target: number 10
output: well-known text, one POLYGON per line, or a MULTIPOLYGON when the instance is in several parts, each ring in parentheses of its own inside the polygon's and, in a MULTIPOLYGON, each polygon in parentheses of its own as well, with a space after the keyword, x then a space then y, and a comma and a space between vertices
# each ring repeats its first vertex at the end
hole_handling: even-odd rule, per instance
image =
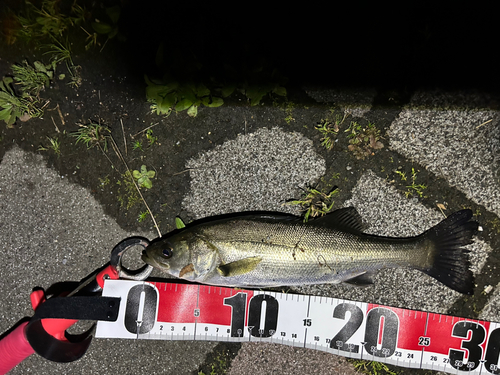
MULTIPOLYGON (((279 307, 278 301, 270 295, 261 294, 253 297, 249 300, 248 315, 248 329, 251 336, 258 337, 270 337, 276 332, 279 307), (265 304, 265 309, 263 312, 263 304, 265 304), (261 321, 262 316, 264 321, 261 321)), ((243 331, 245 327, 246 309, 247 293, 240 292, 235 295, 224 299, 224 305, 232 307, 231 324, 231 337, 243 337, 243 331)))

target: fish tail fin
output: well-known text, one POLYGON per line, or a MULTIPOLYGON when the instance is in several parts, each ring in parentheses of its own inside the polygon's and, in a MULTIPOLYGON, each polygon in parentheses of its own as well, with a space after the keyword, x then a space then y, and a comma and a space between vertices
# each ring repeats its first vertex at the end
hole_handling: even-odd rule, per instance
POLYGON ((473 215, 471 210, 467 209, 456 212, 452 214, 435 226, 427 231, 422 235, 434 245, 434 261, 430 268, 421 270, 447 286, 463 294, 473 294, 474 280, 467 254, 469 251, 462 247, 472 242, 472 235, 476 233, 478 229, 478 223, 474 221, 470 221, 473 215))

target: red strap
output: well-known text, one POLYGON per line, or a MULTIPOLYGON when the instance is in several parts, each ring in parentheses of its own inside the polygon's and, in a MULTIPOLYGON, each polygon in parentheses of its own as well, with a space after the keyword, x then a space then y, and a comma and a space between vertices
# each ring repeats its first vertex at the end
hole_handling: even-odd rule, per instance
POLYGON ((5 374, 29 356, 35 352, 24 336, 24 330, 28 322, 24 322, 17 327, 10 333, 0 341, 0 375, 5 374))

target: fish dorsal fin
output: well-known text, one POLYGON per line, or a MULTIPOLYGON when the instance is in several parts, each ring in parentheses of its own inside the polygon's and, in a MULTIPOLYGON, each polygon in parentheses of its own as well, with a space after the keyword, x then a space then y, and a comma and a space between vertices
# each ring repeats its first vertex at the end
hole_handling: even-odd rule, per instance
POLYGON ((348 207, 346 208, 342 208, 310 222, 311 225, 313 225, 330 228, 334 228, 342 231, 351 233, 358 234, 363 232, 363 226, 361 217, 357 211, 355 207, 348 207))
POLYGON ((241 217, 246 219, 253 220, 268 220, 276 222, 276 221, 287 222, 298 222, 300 221, 300 217, 294 215, 283 213, 277 213, 271 212, 273 213, 268 213, 254 214, 241 217))

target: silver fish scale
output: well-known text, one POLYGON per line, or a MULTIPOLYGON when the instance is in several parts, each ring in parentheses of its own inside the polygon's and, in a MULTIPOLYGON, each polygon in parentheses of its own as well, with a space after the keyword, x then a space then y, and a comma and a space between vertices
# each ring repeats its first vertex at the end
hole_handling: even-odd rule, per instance
POLYGON ((403 267, 420 268, 426 266, 428 252, 420 241, 414 238, 402 239, 392 239, 361 234, 357 235, 336 230, 298 222, 294 223, 286 222, 247 220, 228 220, 208 227, 201 225, 198 232, 200 240, 191 249, 196 252, 213 251, 213 247, 217 248, 220 256, 219 262, 209 274, 205 276, 203 282, 221 285, 259 286, 298 285, 317 283, 336 283, 350 279, 366 271, 370 272, 386 267, 403 267), (217 266, 256 256, 261 257, 262 261, 252 270, 241 275, 223 277, 215 270, 217 266))

